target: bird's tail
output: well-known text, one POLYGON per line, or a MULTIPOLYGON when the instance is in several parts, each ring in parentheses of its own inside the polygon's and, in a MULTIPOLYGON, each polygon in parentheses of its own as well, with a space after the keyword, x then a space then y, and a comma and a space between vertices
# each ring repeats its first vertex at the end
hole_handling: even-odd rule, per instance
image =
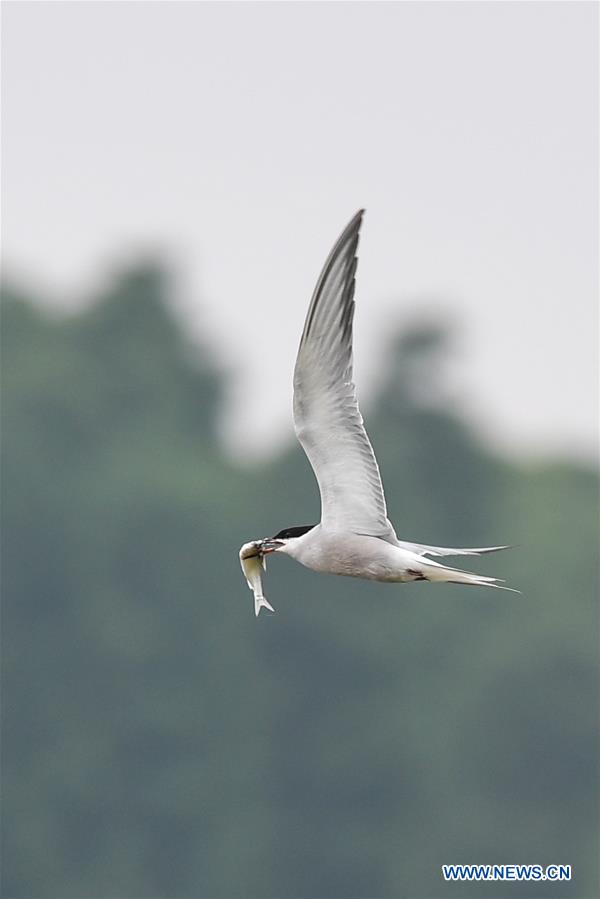
POLYGON ((481 575, 441 565, 432 561, 423 565, 423 559, 420 567, 424 578, 432 582, 441 582, 490 587, 517 593, 521 592, 511 587, 504 586, 500 579, 481 575))
POLYGON ((272 612, 276 611, 274 609, 266 599, 264 596, 257 596, 256 593, 254 597, 255 603, 255 614, 258 618, 261 608, 265 608, 272 612))

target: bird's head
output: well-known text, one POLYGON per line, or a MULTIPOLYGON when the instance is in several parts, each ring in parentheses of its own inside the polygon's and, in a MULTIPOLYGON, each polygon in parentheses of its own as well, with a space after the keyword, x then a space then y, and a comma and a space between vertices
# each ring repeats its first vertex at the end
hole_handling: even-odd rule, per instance
POLYGON ((308 526, 297 526, 283 529, 271 538, 266 538, 261 542, 260 551, 263 555, 278 551, 285 552, 289 552, 296 543, 300 537, 312 530, 313 524, 308 526))

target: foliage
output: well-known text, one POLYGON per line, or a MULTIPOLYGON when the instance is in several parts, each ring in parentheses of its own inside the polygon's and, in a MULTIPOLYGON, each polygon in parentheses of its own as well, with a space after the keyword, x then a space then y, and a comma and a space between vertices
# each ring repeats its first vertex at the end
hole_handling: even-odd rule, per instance
MULTIPOLYGON (((421 381, 443 358, 444 334, 427 328, 397 338, 378 399, 367 420, 383 470, 391 515, 402 535, 423 542, 470 545, 510 541, 520 548, 477 563, 477 570, 505 577, 523 590, 523 596, 453 586, 381 585, 317 575, 284 558, 271 561, 265 589, 278 614, 257 620, 236 557, 241 542, 318 518, 318 495, 299 447, 250 471, 236 470, 216 441, 216 418, 222 405, 223 379, 205 349, 191 350, 168 309, 169 280, 159 267, 148 265, 126 272, 98 302, 71 317, 52 316, 9 287, 3 305, 4 500, 3 504, 4 888, 6 899, 150 899, 156 897, 335 899, 463 896, 466 887, 442 883, 442 862, 571 863, 574 880, 552 886, 552 897, 598 896, 597 474, 572 463, 540 464, 496 458, 483 449, 459 417, 418 400, 421 381)), ((545 885, 511 884, 511 897, 547 896, 545 885)), ((499 896, 494 885, 470 884, 469 897, 499 896)))

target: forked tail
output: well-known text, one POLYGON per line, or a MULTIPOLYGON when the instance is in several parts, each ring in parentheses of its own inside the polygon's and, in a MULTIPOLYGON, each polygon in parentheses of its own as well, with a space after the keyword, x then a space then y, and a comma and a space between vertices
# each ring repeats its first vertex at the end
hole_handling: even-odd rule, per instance
POLYGON ((420 568, 424 579, 433 582, 439 582, 463 584, 468 585, 489 587, 517 593, 522 592, 517 589, 505 586, 500 579, 481 575, 441 565, 432 561, 430 561, 425 564, 421 564, 420 568))
POLYGON ((266 599, 264 596, 257 596, 256 593, 254 597, 255 603, 255 614, 258 618, 261 608, 265 608, 272 612, 276 611, 274 609, 266 599))

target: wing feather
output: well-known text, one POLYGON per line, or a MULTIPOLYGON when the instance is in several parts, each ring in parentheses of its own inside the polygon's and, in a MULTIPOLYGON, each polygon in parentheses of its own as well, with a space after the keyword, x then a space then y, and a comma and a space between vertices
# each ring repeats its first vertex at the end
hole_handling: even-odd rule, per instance
POLYGON ((441 557, 450 556, 477 556, 490 553, 512 548, 510 545, 502 545, 490 547, 470 548, 456 548, 440 547, 413 543, 402 541, 398 541, 401 548, 406 549, 419 555, 425 555, 441 557))
POLYGON ((397 539, 393 528, 388 520, 384 493, 378 465, 358 405, 352 372, 353 360, 352 345, 356 256, 360 228, 364 210, 360 210, 345 228, 330 254, 318 280, 305 321, 294 373, 294 420, 296 434, 313 468, 320 490, 322 511, 321 526, 331 530, 345 530, 380 537, 394 543, 397 539))

